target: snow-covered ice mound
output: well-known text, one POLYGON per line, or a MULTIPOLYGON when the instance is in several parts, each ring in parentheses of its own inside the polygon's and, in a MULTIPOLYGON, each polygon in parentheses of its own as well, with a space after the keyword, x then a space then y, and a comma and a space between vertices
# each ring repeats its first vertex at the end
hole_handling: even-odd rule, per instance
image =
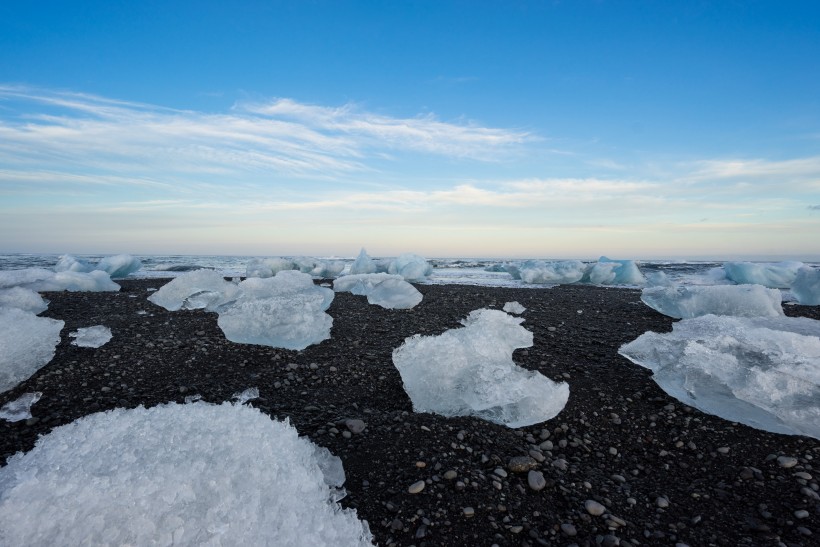
POLYGON ((524 369, 513 363, 512 354, 515 349, 533 346, 533 334, 521 326, 524 319, 513 317, 499 310, 480 309, 472 312, 462 323, 465 328, 451 329, 438 336, 413 335, 393 352, 393 361, 400 373, 406 390, 411 399, 415 412, 432 412, 447 416, 474 416, 510 427, 522 427, 542 422, 555 416, 565 407, 570 390, 567 384, 554 382, 537 372, 524 369))
POLYGON ((383 273, 375 273, 371 274, 356 274, 343 276, 333 281, 334 292, 350 292, 357 295, 366 295, 369 303, 389 309, 411 309, 422 301, 423 295, 400 275, 394 275, 383 273))
POLYGON ((309 275, 291 270, 281 271, 271 278, 249 278, 239 284, 242 295, 237 301, 220 311, 218 322, 227 339, 233 342, 255 344, 299 350, 329 338, 333 320, 325 311, 332 302, 334 295, 333 290, 316 286, 309 275))
POLYGON ((80 328, 76 331, 69 333, 69 337, 76 338, 70 344, 80 347, 98 348, 110 341, 112 337, 112 333, 110 328, 100 325, 95 326, 80 328))
POLYGON ((349 273, 353 275, 358 274, 371 274, 377 272, 377 264, 368 255, 365 249, 362 248, 357 258, 351 265, 349 273))
POLYGON ((805 264, 795 261, 785 261, 787 262, 773 263, 733 262, 724 263, 723 268, 726 278, 738 284, 757 284, 772 288, 789 288, 795 279, 798 271, 805 264))
POLYGON ((217 311, 223 306, 239 298, 241 291, 236 284, 226 281, 221 273, 211 270, 196 270, 178 276, 148 297, 149 301, 170 311, 176 311, 180 309, 205 309, 209 311, 217 311))
POLYGON ((0 289, 0 307, 11 307, 38 314, 46 310, 48 306, 48 302, 41 297, 38 293, 32 290, 21 287, 13 287, 6 289, 0 289))
POLYGON ((670 285, 642 289, 641 300, 648 306, 665 315, 677 318, 691 318, 708 314, 750 317, 776 317, 785 315, 782 308, 782 293, 776 289, 768 289, 760 285, 722 285, 690 286, 670 285))
POLYGON ((400 255, 392 261, 388 269, 388 273, 401 275, 406 281, 422 281, 433 272, 433 267, 427 262, 425 258, 413 253, 405 253, 400 255))
POLYGON ((257 410, 243 405, 195 403, 183 405, 172 403, 151 408, 119 409, 87 416, 41 437, 30 452, 13 456, 0 471, 0 544, 9 545, 200 545, 354 546, 371 545, 372 539, 367 523, 358 520, 355 510, 339 507, 335 490, 327 485, 317 454, 322 452, 286 422, 274 421, 257 410))
POLYGON ((39 317, 33 313, 14 308, 0 308, 0 393, 9 390, 28 378, 53 358, 56 346, 60 341, 60 333, 65 321, 39 317))
POLYGON ((791 286, 791 291, 797 299, 800 304, 807 305, 820 305, 820 270, 806 266, 799 269, 791 286))
POLYGON ((806 435, 820 439, 820 321, 804 318, 779 317, 773 318, 752 318, 707 315, 674 323, 672 333, 660 334, 648 332, 620 348, 619 353, 637 364, 653 370, 654 380, 670 395, 705 412, 761 429, 778 433, 806 435))

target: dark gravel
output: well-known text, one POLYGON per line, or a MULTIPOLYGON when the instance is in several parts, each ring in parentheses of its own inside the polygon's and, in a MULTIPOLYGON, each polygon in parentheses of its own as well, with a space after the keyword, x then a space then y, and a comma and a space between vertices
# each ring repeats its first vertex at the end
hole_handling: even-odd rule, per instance
MULTIPOLYGON (((649 372, 617 355, 618 347, 648 330, 667 332, 674 321, 644 306, 635 290, 564 286, 548 289, 510 289, 461 286, 417 286, 425 298, 414 310, 398 311, 368 305, 364 297, 339 293, 328 312, 334 319, 331 339, 300 352, 227 342, 213 314, 200 311, 169 312, 147 301, 149 287, 157 288, 168 280, 122 280, 120 293, 43 293, 52 303, 42 315, 66 321, 55 358, 30 379, 0 396, 0 406, 30 390, 44 392, 28 422, 0 422, 0 459, 32 448, 38 436, 87 414, 119 407, 151 406, 199 394, 207 401, 219 403, 248 387, 258 387, 262 398, 253 405, 277 419, 289 418, 298 431, 342 458, 347 476, 345 504, 367 520, 379 545, 693 545, 820 545, 820 440, 759 431, 706 414, 671 399, 653 381, 649 372), (570 384, 569 404, 556 418, 536 426, 512 429, 471 418, 451 418, 415 413, 390 358, 392 350, 413 334, 437 334, 454 327, 471 311, 483 307, 498 308, 515 299, 527 308, 524 326, 534 332, 534 347, 514 353, 516 363, 570 384), (72 347, 68 332, 98 323, 110 327, 115 337, 100 349, 72 347), (796 457, 795 467, 782 468, 777 456, 796 457), (426 484, 419 494, 407 490, 419 480, 426 484)), ((787 313, 820 319, 819 307, 786 306, 787 313)))

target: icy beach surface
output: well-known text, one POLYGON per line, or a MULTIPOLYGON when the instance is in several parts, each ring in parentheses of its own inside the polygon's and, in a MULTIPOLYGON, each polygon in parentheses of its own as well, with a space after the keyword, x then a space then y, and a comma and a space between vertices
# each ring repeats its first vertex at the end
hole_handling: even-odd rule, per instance
POLYGON ((7 391, 32 375, 54 357, 56 347, 60 340, 60 333, 65 321, 39 317, 32 313, 15 308, 0 308, 0 392, 7 391))
POLYGON ((672 333, 661 334, 648 332, 620 348, 619 353, 635 363, 653 371, 653 378, 666 392, 686 404, 720 417, 772 432, 805 435, 820 439, 820 321, 804 318, 777 317, 751 318, 706 315, 674 323, 672 333))
POLYGON ((564 383, 556 383, 537 372, 525 370, 513 362, 512 356, 514 349, 532 347, 534 335, 520 324, 525 321, 498 310, 481 309, 472 312, 462 323, 465 327, 449 330, 438 336, 412 336, 393 352, 393 361, 401 375, 404 387, 411 399, 415 412, 432 412, 447 416, 474 416, 510 427, 523 427, 545 421, 557 415, 565 407, 569 394, 569 386, 564 383))
POLYGON ((151 408, 118 409, 86 416, 39 439, 33 451, 12 457, 0 473, 0 528, 4 545, 216 545, 359 546, 373 543, 367 524, 357 519, 355 510, 343 509, 334 501, 338 495, 324 477, 315 446, 287 423, 273 420, 257 410, 243 405, 195 403, 182 405, 172 403, 151 408))

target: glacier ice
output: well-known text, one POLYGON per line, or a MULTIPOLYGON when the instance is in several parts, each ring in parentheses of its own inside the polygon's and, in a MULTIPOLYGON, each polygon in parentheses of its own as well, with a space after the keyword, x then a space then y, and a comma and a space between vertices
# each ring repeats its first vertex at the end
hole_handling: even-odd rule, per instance
POLYGON ((676 322, 671 333, 662 334, 648 332, 620 348, 619 353, 637 364, 652 370, 654 380, 670 395, 705 412, 761 429, 778 433, 805 435, 820 439, 820 321, 804 318, 780 317, 739 317, 706 315, 676 322))
POLYGON ((64 271, 56 272, 51 272, 51 275, 44 278, 21 285, 22 286, 39 292, 46 291, 95 292, 114 292, 119 291, 120 286, 112 281, 108 273, 100 270, 95 270, 90 272, 64 271))
POLYGON ((406 339, 402 345, 393 351, 393 361, 401 376, 406 391, 411 398, 415 412, 432 412, 447 416, 474 416, 510 427, 522 427, 542 422, 556 416, 567 403, 569 392, 568 384, 555 382, 537 372, 524 369, 513 363, 512 356, 514 349, 533 346, 533 334, 522 326, 523 319, 511 316, 499 310, 480 309, 472 312, 462 322, 463 328, 449 330, 438 336, 415 335, 406 339))
POLYGON ((601 257, 598 262, 589 264, 576 260, 553 261, 529 260, 518 263, 506 263, 503 268, 515 279, 519 279, 526 283, 535 284, 558 284, 587 283, 599 285, 646 285, 646 280, 635 261, 629 260, 613 260, 606 257, 601 257))
POLYGON ((372 274, 356 274, 343 276, 334 280, 334 292, 350 292, 357 295, 366 295, 369 303, 389 309, 410 309, 422 301, 423 295, 400 275, 381 273, 372 274))
POLYGON ((264 278, 273 277, 278 271, 299 269, 292 260, 282 258, 256 258, 250 260, 246 266, 246 278, 255 277, 264 278))
POLYGON ((56 346, 60 341, 60 333, 65 321, 39 317, 33 313, 14 308, 0 308, 0 393, 7 391, 28 378, 53 358, 56 346))
POLYGON ((76 339, 70 343, 79 347, 98 348, 110 341, 112 337, 112 333, 110 328, 100 325, 95 326, 80 328, 76 331, 69 333, 69 336, 76 339))
MULTIPOLYGON (((42 397, 42 392, 29 392, 22 395, 15 400, 7 403, 0 409, 0 418, 10 422, 15 422, 25 420, 32 418, 30 410, 32 405, 38 401, 42 397)), ((2 536, 2 531, 0 531, 0 536, 2 536)))
POLYGON ((55 274, 53 271, 42 268, 25 268, 27 269, 7 270, 0 271, 0 289, 9 288, 17 286, 21 286, 26 287, 35 283, 53 278, 55 274))
POLYGON ((111 278, 123 278, 141 269, 142 265, 140 260, 128 254, 121 254, 102 258, 94 268, 96 270, 101 270, 107 272, 111 278))
POLYGON ((38 293, 30 289, 19 287, 13 287, 6 289, 0 289, 0 307, 12 307, 38 314, 46 310, 48 306, 48 301, 44 300, 38 293))
POLYGON ((791 291, 797 299, 800 304, 807 305, 820 305, 820 270, 808 266, 804 266, 799 269, 791 286, 791 291))
POLYGON ((505 312, 518 315, 523 314, 527 309, 517 301, 506 302, 502 309, 505 312))
POLYGON ((583 281, 587 281, 594 284, 601 285, 642 285, 646 284, 646 279, 640 270, 636 262, 632 260, 612 260, 602 255, 596 263, 591 265, 585 274, 583 281))
POLYGON ((357 258, 351 265, 349 273, 353 275, 358 274, 372 274, 377 272, 377 265, 368 255, 365 249, 362 248, 357 258))
POLYGON ((323 469, 329 468, 311 443, 286 422, 275 421, 252 407, 227 403, 220 405, 198 402, 181 405, 173 403, 148 408, 116 409, 83 417, 70 424, 56 428, 38 440, 31 452, 14 455, 0 471, 0 530, 7 545, 213 545, 354 546, 372 545, 373 539, 366 522, 359 520, 354 509, 344 509, 335 502, 339 495, 326 483, 339 481, 338 473, 326 479, 323 469))
POLYGON ((576 260, 569 260, 565 261, 555 261, 551 262, 543 261, 525 261, 514 269, 518 276, 523 282, 533 284, 567 284, 574 283, 581 280, 585 273, 587 266, 583 262, 576 260))
POLYGON ((73 271, 86 273, 95 270, 94 265, 84 260, 66 254, 61 256, 60 257, 54 268, 55 271, 73 271))
POLYGON ((433 270, 432 266, 422 257, 416 254, 410 253, 405 253, 400 255, 392 261, 388 269, 388 273, 401 275, 406 281, 421 281, 431 274, 433 270))
POLYGON ((795 279, 797 272, 805 264, 795 261, 784 261, 786 262, 774 263, 732 262, 724 263, 723 268, 726 278, 738 284, 757 284, 772 288, 789 288, 795 279))
POLYGON ((710 314, 749 317, 759 316, 770 317, 783 316, 782 295, 779 290, 766 288, 760 285, 721 285, 689 286, 671 285, 643 289, 641 296, 643 302, 660 313, 677 318, 690 318, 710 314))
POLYGON ((239 298, 241 291, 236 284, 226 281, 221 273, 211 270, 195 270, 181 275, 173 279, 148 297, 149 301, 170 311, 175 311, 181 309, 204 309, 208 311, 216 311, 239 298))
POLYGON ((232 304, 220 310, 218 324, 229 341, 300 350, 329 338, 333 320, 325 311, 331 304, 334 294, 332 290, 316 286, 309 275, 291 270, 281 271, 271 278, 249 278, 239 284, 242 296, 232 304))

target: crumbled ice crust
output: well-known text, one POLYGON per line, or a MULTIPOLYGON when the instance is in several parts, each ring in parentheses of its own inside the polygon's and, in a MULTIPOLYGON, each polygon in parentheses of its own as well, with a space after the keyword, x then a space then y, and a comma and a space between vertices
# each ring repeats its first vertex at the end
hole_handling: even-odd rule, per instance
POLYGON ((411 309, 422 301, 423 295, 401 276, 397 274, 374 273, 372 274, 356 274, 343 276, 334 281, 334 291, 339 292, 350 292, 354 294, 367 296, 369 303, 389 309, 411 309))
POLYGON ((522 427, 542 422, 555 416, 565 407, 570 391, 566 383, 556 383, 537 372, 524 370, 513 362, 512 354, 515 349, 533 346, 533 334, 520 325, 524 319, 513 317, 499 310, 480 309, 472 312, 462 323, 466 327, 449 330, 438 336, 412 336, 393 352, 393 361, 400 373, 406 390, 417 412, 432 412, 447 416, 474 416, 511 427, 522 427))
POLYGON ((672 333, 660 334, 648 332, 620 348, 619 353, 632 361, 653 371, 653 379, 668 393, 686 404, 726 419, 776 433, 798 434, 820 438, 820 321, 792 317, 752 318, 707 315, 674 323, 672 333))
POLYGON ((516 301, 508 302, 502 307, 503 311, 509 313, 518 315, 522 314, 526 311, 525 307, 516 301))
POLYGON ((76 339, 70 343, 79 347, 98 348, 109 342, 112 338, 112 333, 110 328, 100 325, 90 327, 80 328, 77 331, 69 333, 69 336, 76 339))
POLYGON ((0 308, 0 393, 11 389, 29 377, 53 358, 56 347, 60 340, 60 333, 65 321, 39 317, 32 313, 15 308, 0 308))
POLYGON ((678 318, 691 318, 708 314, 750 317, 760 316, 765 317, 777 317, 785 315, 782 308, 782 295, 779 290, 766 288, 760 285, 726 285, 688 286, 670 285, 672 286, 644 288, 640 299, 646 304, 657 311, 668 316, 678 318))
MULTIPOLYGON (((30 410, 32 405, 38 401, 42 397, 42 392, 25 393, 15 400, 7 403, 0 409, 0 418, 10 422, 16 422, 32 418, 30 410)), ((0 530, 0 539, 2 539, 2 530, 0 530)))
POLYGON ((216 545, 359 546, 373 544, 367 523, 357 519, 355 510, 341 508, 334 500, 338 495, 326 482, 338 482, 339 476, 323 477, 330 458, 318 457, 316 447, 286 422, 275 421, 251 407, 226 403, 219 406, 200 402, 183 405, 173 403, 152 408, 118 409, 85 417, 41 437, 29 453, 14 455, 0 473, 0 538, 5 545, 216 545))
POLYGON ((12 287, 7 289, 0 289, 0 307, 11 307, 38 314, 46 310, 48 306, 48 302, 41 297, 37 292, 23 287, 12 287))

